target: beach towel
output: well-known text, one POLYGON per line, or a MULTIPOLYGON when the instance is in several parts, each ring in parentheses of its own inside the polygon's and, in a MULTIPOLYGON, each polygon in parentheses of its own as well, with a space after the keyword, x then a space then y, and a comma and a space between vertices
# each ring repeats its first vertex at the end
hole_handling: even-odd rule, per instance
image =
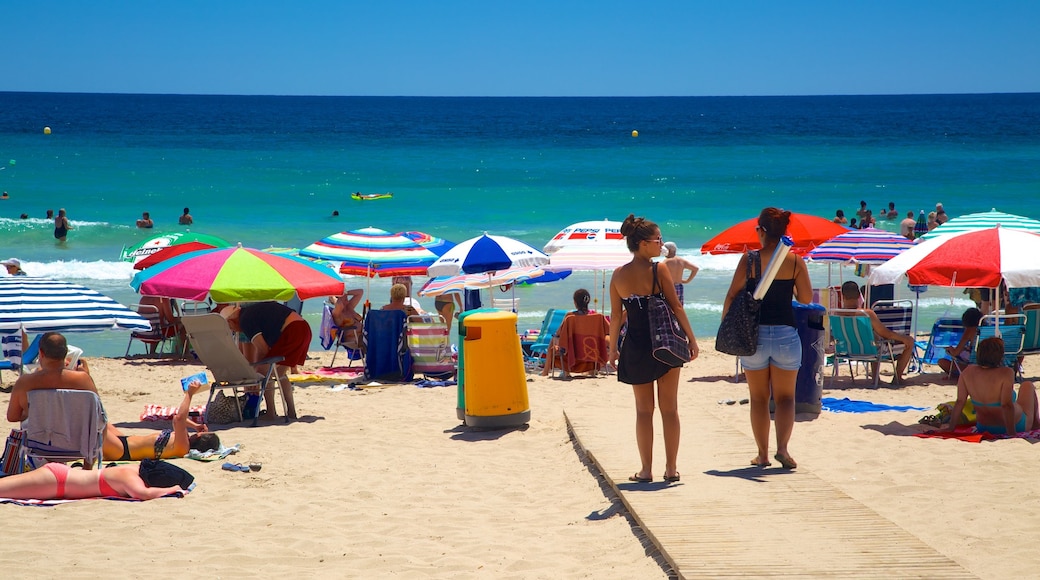
MULTIPOLYGON (((173 418, 177 410, 178 406, 169 406, 150 404, 145 406, 145 410, 140 417, 140 421, 150 421, 169 420, 173 418)), ((200 416, 204 414, 205 406, 191 406, 189 412, 192 413, 198 413, 200 416)))
POLYGON ((567 372, 594 372, 607 361, 607 344, 606 337, 609 332, 609 326, 602 314, 589 314, 587 315, 570 315, 565 318, 558 332, 561 348, 565 350, 567 372))
POLYGON ((363 374, 363 368, 337 367, 324 367, 320 368, 315 371, 302 371, 298 374, 291 374, 287 376, 291 383, 326 382, 331 381, 354 381, 360 379, 363 374))
POLYGON ((442 387, 449 386, 453 386, 457 385, 457 382, 453 380, 420 380, 415 383, 415 386, 421 388, 442 387))
POLYGON ((208 462, 223 459, 232 454, 237 454, 240 450, 240 444, 236 444, 230 447, 225 447, 222 443, 219 449, 202 452, 194 449, 190 450, 186 456, 187 458, 199 461, 208 462))
POLYGON ((927 410, 927 408, 910 406, 896 406, 883 404, 879 404, 866 401, 851 400, 847 398, 840 399, 825 397, 821 399, 822 409, 825 410, 838 413, 858 413, 888 411, 927 410))
POLYGON ((915 437, 926 438, 954 439, 967 442, 976 443, 983 441, 990 441, 1019 438, 1024 439, 1040 439, 1040 430, 1036 430, 1021 432, 1014 435, 997 435, 986 432, 977 432, 975 426, 959 426, 953 432, 929 430, 922 433, 913 434, 915 437))
MULTIPOLYGON (((104 500, 128 502, 142 502, 146 500, 132 498, 116 497, 99 497, 94 498, 51 500, 26 499, 0 498, 0 504, 7 504, 23 506, 40 507, 52 507, 64 504, 83 501, 98 500, 104 500)), ((196 484, 193 483, 188 490, 174 492, 161 497, 163 498, 182 498, 189 493, 195 488, 196 484)))

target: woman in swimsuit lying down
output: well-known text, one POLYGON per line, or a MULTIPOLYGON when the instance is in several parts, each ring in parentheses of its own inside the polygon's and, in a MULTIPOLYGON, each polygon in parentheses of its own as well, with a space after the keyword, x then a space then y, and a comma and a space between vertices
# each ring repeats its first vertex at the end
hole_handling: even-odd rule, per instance
POLYGON ((62 463, 47 463, 42 467, 29 472, 8 476, 0 479, 0 497, 16 499, 78 499, 104 497, 125 497, 144 500, 156 498, 190 488, 194 479, 192 475, 180 468, 166 462, 147 460, 138 465, 124 465, 92 470, 74 469, 62 463))
POLYGON ((991 337, 979 343, 976 354, 977 364, 970 365, 963 370, 958 381, 957 398, 948 430, 953 431, 957 426, 968 397, 972 399, 977 419, 976 426, 978 431, 996 434, 1013 434, 1040 428, 1037 411, 1038 405, 1034 384, 1029 381, 1022 381, 1017 394, 1014 389, 1015 373, 1012 368, 1001 366, 1004 356, 1004 343, 1001 338, 991 337))
POLYGON ((184 392, 184 397, 172 420, 173 429, 147 435, 125 435, 116 427, 110 424, 106 427, 102 458, 106 461, 125 461, 184 457, 192 449, 203 451, 220 449, 220 442, 216 433, 207 433, 205 425, 196 424, 188 419, 192 396, 207 386, 195 380, 190 384, 188 390, 184 392), (188 430, 189 426, 201 432, 189 435, 188 430))

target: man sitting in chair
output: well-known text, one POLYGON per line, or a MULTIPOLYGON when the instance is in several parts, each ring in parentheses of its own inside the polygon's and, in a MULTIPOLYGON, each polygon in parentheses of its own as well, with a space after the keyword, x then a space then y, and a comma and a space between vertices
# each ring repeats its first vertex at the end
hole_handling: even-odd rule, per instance
MULTIPOLYGON (((859 307, 861 297, 858 285, 853 281, 847 281, 841 287, 842 309, 857 309, 869 317, 871 321, 871 327, 876 338, 900 343, 904 346, 902 351, 898 356, 896 367, 896 374, 892 381, 893 385, 902 384, 903 376, 913 354, 914 340, 909 336, 894 332, 882 324, 873 310, 859 307)), ((876 363, 871 373, 877 374, 878 370, 876 363)))
POLYGON ((15 423, 25 420, 28 416, 28 392, 35 390, 54 390, 61 389, 90 391, 97 393, 96 387, 89 373, 86 361, 80 358, 76 370, 65 369, 65 359, 68 353, 68 346, 65 337, 57 332, 48 332, 42 336, 39 345, 39 369, 32 373, 20 376, 13 386, 7 412, 7 421, 15 423))

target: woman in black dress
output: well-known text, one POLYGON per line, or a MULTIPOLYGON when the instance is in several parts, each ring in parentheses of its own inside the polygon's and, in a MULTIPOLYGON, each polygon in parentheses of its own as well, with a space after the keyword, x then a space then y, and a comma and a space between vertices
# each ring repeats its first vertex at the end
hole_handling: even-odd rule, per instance
POLYGON ((658 266, 651 260, 660 256, 663 241, 659 227, 651 221, 629 215, 620 228, 633 255, 632 261, 614 270, 610 285, 611 307, 610 339, 608 360, 617 365, 618 381, 633 385, 636 405, 636 437, 641 463, 641 469, 630 477, 631 481, 643 483, 652 481, 653 415, 655 405, 654 382, 657 382, 657 403, 662 417, 666 459, 663 477, 666 482, 680 481, 676 463, 680 434, 677 400, 680 367, 671 367, 652 356, 647 298, 656 291, 665 298, 687 336, 692 359, 698 356, 698 346, 686 315, 676 293, 673 281, 667 268, 658 266), (619 337, 623 319, 626 323, 625 335, 619 347, 619 337))

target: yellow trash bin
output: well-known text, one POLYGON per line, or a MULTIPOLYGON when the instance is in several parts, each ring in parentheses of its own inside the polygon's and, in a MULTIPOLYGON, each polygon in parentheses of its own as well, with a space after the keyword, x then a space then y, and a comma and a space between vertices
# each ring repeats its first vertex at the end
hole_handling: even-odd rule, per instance
POLYGON ((487 428, 499 428, 523 425, 529 422, 530 414, 526 378, 520 341, 516 332, 517 316, 514 312, 490 311, 470 314, 462 322, 464 334, 461 338, 464 342, 466 361, 464 371, 465 388, 464 393, 465 408, 464 421, 467 426, 487 428))

